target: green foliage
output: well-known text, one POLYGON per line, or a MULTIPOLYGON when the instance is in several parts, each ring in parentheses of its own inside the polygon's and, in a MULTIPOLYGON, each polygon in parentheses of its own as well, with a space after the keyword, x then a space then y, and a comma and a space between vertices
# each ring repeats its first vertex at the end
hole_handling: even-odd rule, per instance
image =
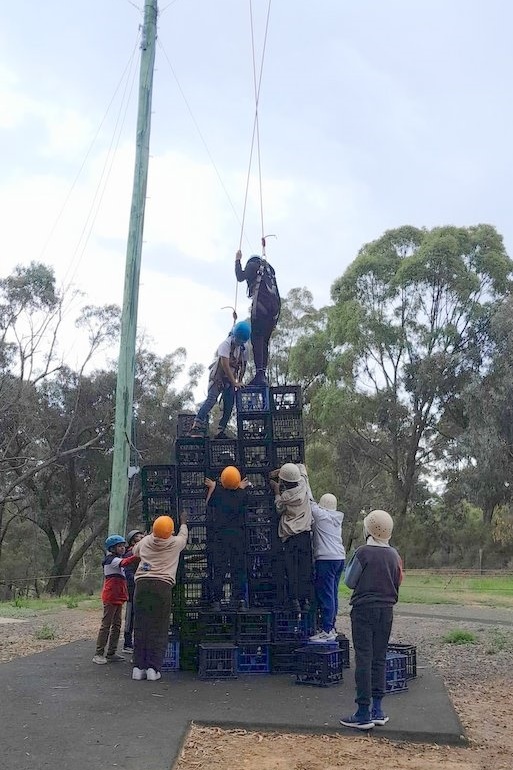
POLYGON ((468 644, 472 644, 476 642, 476 635, 472 632, 460 629, 455 629, 443 635, 443 641, 449 644, 463 645, 468 644))
POLYGON ((497 628, 492 628, 489 632, 487 636, 485 650, 486 654, 491 655, 506 651, 510 651, 512 648, 512 644, 511 635, 497 628))
POLYGON ((78 607, 79 605, 79 600, 74 596, 68 596, 66 602, 66 607, 69 609, 73 609, 78 607))
POLYGON ((45 624, 39 629, 34 633, 34 637, 39 640, 52 640, 56 638, 56 633, 54 627, 48 624, 45 624))

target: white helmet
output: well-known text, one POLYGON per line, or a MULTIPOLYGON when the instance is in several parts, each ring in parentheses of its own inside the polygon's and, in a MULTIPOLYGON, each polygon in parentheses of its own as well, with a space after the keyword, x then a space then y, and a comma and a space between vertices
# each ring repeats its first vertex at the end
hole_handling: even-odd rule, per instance
POLYGON ((279 478, 284 481, 289 482, 299 482, 301 479, 301 473, 297 465, 293 463, 285 463, 280 469, 279 474, 279 478))
POLYGON ((377 540, 388 541, 392 535, 393 527, 393 520, 389 513, 383 510, 373 510, 364 518, 364 527, 367 533, 377 540))
POLYGON ((337 509, 337 499, 334 494, 328 493, 324 493, 321 497, 319 501, 319 506, 325 510, 336 511, 337 509))

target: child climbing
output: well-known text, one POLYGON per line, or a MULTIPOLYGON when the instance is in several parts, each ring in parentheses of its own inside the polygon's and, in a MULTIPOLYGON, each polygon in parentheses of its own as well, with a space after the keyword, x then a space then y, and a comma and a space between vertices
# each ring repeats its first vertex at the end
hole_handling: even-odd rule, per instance
POLYGON ((305 466, 286 462, 278 471, 273 471, 272 476, 278 475, 278 482, 271 478, 271 486, 275 494, 275 505, 280 516, 278 535, 283 544, 284 560, 288 586, 288 592, 291 609, 296 612, 308 611, 313 597, 312 582, 312 549, 311 542, 312 514, 310 501, 311 493, 305 466))
POLYGON ((240 250, 236 252, 235 273, 238 282, 247 281, 247 296, 252 299, 251 310, 251 340, 256 373, 249 385, 267 385, 266 371, 268 363, 270 338, 279 318, 281 307, 281 301, 273 267, 265 259, 255 255, 249 258, 243 270, 241 266, 242 254, 240 250))
POLYGON ((332 493, 325 493, 320 499, 318 504, 311 500, 313 522, 314 582, 317 602, 321 615, 321 631, 310 638, 311 642, 326 642, 335 641, 337 637, 335 626, 338 609, 338 592, 340 579, 344 568, 345 558, 345 551, 342 539, 342 525, 344 514, 337 510, 337 499, 332 493))
POLYGON ((242 386, 241 382, 245 372, 247 360, 246 344, 250 338, 251 328, 249 321, 242 321, 235 324, 228 338, 219 345, 214 362, 210 365, 209 385, 207 397, 197 414, 190 432, 189 437, 203 437, 206 433, 208 415, 221 395, 223 406, 223 411, 219 424, 216 438, 226 438, 226 428, 233 409, 236 389, 242 386))

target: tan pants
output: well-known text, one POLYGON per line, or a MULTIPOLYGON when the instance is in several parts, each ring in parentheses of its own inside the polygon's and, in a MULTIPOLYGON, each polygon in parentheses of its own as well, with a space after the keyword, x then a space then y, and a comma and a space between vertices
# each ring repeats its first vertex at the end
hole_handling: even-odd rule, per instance
POLYGON ((116 653, 121 627, 122 605, 108 604, 104 603, 104 610, 96 645, 96 654, 103 657, 107 645, 107 651, 106 656, 109 657, 116 653))

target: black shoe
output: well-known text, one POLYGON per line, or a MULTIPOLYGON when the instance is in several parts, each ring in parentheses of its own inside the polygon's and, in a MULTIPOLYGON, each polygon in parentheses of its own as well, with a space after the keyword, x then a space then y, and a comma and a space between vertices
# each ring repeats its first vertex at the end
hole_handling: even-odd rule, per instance
POLYGON ((216 436, 215 435, 215 439, 227 439, 228 437, 228 436, 224 430, 219 430, 216 436))
POLYGON ((264 370, 257 370, 255 376, 248 384, 249 387, 263 387, 268 386, 268 382, 266 378, 264 370))

